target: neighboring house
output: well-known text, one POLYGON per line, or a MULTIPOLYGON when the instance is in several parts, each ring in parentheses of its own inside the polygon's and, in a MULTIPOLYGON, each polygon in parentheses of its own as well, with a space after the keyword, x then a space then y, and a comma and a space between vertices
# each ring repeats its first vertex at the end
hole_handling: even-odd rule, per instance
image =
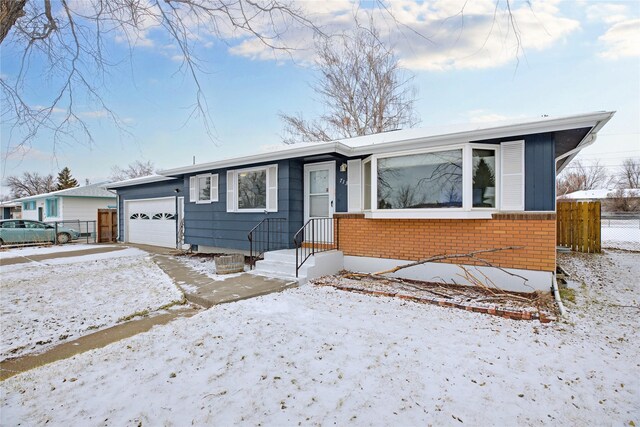
POLYGON ((70 221, 74 220, 87 221, 97 221, 98 209, 116 208, 116 195, 105 188, 105 183, 84 186, 66 189, 38 195, 23 197, 14 201, 22 203, 22 218, 32 220, 47 221, 70 221))
POLYGON ((20 202, 12 201, 6 201, 4 202, 0 202, 0 219, 21 219, 21 208, 22 206, 20 202))
MULTIPOLYGON (((297 144, 270 152, 165 170, 156 176, 110 184, 118 193, 120 240, 176 247, 182 234, 184 243, 199 251, 249 251, 248 232, 266 218, 279 218, 286 246, 293 249, 293 236, 311 218, 334 218, 335 229, 314 232, 337 242, 339 250, 329 259, 331 264, 314 270, 310 275, 346 269, 369 272, 439 254, 467 253, 479 250, 515 246, 519 249, 486 254, 482 258, 500 269, 482 266, 482 260, 462 259, 455 262, 474 267, 468 272, 504 288, 526 290, 550 288, 556 265, 555 181, 557 175, 580 150, 594 142, 597 133, 615 113, 609 111, 554 118, 548 117, 492 124, 475 124, 437 129, 409 129, 329 142, 297 144), (505 271, 527 278, 527 284, 505 271)), ((462 270, 452 263, 443 262, 402 270, 402 275, 428 280, 467 283, 462 270)), ((312 243, 310 229, 304 242, 312 243)), ((281 269, 291 262, 282 258, 281 269)))
POLYGON ((597 189, 593 190, 583 190, 577 191, 558 197, 558 201, 566 200, 581 201, 600 201, 602 210, 605 211, 612 211, 629 210, 627 209, 621 209, 621 205, 629 207, 640 207, 640 189, 597 189), (621 204, 622 199, 624 200, 624 204, 621 204))

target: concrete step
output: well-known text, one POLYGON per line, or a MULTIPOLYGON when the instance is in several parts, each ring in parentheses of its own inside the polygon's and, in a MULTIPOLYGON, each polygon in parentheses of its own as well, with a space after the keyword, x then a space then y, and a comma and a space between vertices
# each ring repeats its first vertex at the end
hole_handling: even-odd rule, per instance
MULTIPOLYGON (((295 250, 279 250, 277 251, 266 252, 264 255, 264 261, 274 261, 286 263, 291 263, 295 265, 296 259, 296 255, 295 250)), ((311 266, 315 265, 315 260, 313 257, 309 257, 309 259, 304 263, 311 266)))
MULTIPOLYGON (((268 260, 262 260, 257 262, 254 271, 259 273, 284 275, 288 276, 295 277, 295 273, 296 267, 295 262, 287 262, 268 260)), ((307 266, 303 265, 299 271, 299 276, 301 275, 306 276, 307 266)))

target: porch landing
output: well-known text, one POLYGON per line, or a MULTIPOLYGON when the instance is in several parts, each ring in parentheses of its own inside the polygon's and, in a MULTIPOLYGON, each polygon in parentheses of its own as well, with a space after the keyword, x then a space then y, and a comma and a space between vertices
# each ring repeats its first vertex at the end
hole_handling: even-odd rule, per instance
POLYGON ((296 280, 300 284, 305 284, 308 280, 326 275, 336 274, 343 269, 344 263, 344 257, 342 252, 338 250, 332 250, 315 254, 309 257, 300 268, 296 279, 296 249, 285 249, 283 250, 272 251, 264 253, 264 259, 257 262, 252 274, 286 280, 296 280))

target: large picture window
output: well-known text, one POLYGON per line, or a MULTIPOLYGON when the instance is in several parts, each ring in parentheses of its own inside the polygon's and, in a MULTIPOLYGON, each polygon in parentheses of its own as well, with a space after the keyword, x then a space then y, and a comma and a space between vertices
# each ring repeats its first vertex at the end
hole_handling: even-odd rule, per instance
POLYGON ((238 209, 266 209, 267 187, 267 174, 265 169, 260 170, 240 172, 237 175, 238 201, 238 209))
POLYGON ((384 158, 379 158, 377 162, 377 209, 452 208, 461 208, 463 201, 463 160, 462 149, 384 158))

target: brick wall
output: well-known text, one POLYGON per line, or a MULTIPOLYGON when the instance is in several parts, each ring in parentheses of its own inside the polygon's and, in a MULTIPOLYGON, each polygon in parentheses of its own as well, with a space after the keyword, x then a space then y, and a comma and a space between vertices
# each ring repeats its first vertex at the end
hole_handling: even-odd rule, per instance
MULTIPOLYGON (((482 258, 499 267, 544 271, 555 271, 556 255, 556 219, 554 213, 519 213, 515 214, 494 214, 492 219, 365 219, 363 215, 345 214, 336 214, 339 224, 339 248, 346 255, 412 260, 417 260, 444 253, 448 254, 465 253, 477 250, 497 248, 509 246, 520 246, 524 248, 480 255, 482 258)), ((444 262, 483 265, 470 259, 463 259, 444 262)))

